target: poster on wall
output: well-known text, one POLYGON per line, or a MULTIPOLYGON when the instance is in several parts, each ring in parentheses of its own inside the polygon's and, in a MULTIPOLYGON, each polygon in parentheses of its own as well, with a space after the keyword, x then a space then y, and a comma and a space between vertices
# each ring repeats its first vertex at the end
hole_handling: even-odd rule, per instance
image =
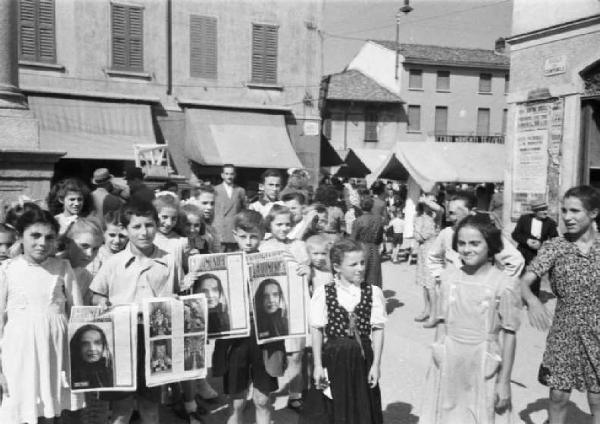
POLYGON ((206 377, 207 371, 206 363, 207 317, 207 306, 205 294, 196 294, 187 296, 181 296, 177 299, 167 297, 147 299, 143 304, 145 341, 145 368, 146 384, 151 387, 163 384, 206 377))
POLYGON ((205 293, 208 309, 208 338, 218 339, 246 337, 250 334, 250 323, 249 304, 246 279, 242 252, 196 255, 190 256, 188 261, 190 273, 195 273, 195 278, 191 289, 192 293, 205 293))
POLYGON ((549 213, 554 219, 558 219, 560 180, 560 164, 561 146, 563 134, 563 99, 550 99, 552 100, 522 103, 517 106, 516 121, 516 131, 514 139, 513 156, 513 169, 511 219, 515 222, 522 214, 530 212, 530 204, 538 202, 547 202, 549 206, 549 213))
POLYGON ((136 376, 137 364, 136 360, 137 338, 137 304, 114 306, 104 312, 100 307, 90 306, 76 306, 72 308, 68 326, 69 342, 70 378, 70 387, 73 392, 102 391, 135 391, 137 380, 136 376))
POLYGON ((306 337, 308 333, 308 290, 305 278, 297 275, 297 263, 286 259, 289 255, 281 251, 253 253, 246 256, 248 267, 250 289, 253 309, 257 343, 262 344, 278 340, 306 337))

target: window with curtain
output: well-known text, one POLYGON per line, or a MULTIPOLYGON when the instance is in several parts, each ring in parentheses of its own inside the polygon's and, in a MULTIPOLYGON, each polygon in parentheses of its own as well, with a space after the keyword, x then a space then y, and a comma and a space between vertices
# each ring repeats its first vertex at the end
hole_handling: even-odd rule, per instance
POLYGON ((442 91, 449 91, 450 89, 450 71, 438 71, 437 73, 436 88, 437 90, 442 91))
POLYGON ((55 5, 54 0, 19 0, 19 59, 25 61, 48 63, 56 63, 55 22, 55 5))
POLYGON ((477 125, 476 134, 481 136, 485 136, 489 135, 490 127, 490 109, 486 108, 479 108, 477 114, 477 125))
POLYGON ((423 89, 422 70, 412 69, 411 69, 409 71, 409 88, 414 89, 423 89))
POLYGON ((408 105, 408 131, 421 131, 421 106, 417 105, 408 105))
POLYGON ((377 113, 371 112, 367 112, 365 118, 365 127, 364 142, 374 142, 378 141, 378 132, 377 134, 378 118, 377 113))
POLYGON ((278 42, 278 28, 276 25, 258 24, 252 24, 252 45, 251 82, 262 84, 277 84, 278 42))
POLYGON ((143 8, 141 7, 115 3, 111 3, 112 58, 112 68, 118 70, 142 72, 144 68, 143 59, 143 8))
POLYGON ((444 106, 436 106, 435 111, 435 116, 434 129, 435 135, 447 135, 448 115, 448 107, 444 106))
POLYGON ((486 73, 482 73, 481 75, 480 73, 479 84, 479 92, 482 93, 491 93, 492 91, 492 74, 486 73))

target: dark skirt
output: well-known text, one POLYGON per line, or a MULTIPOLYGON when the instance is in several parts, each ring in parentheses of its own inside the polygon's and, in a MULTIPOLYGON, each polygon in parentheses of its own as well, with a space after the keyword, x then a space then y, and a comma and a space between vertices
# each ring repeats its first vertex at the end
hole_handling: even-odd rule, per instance
POLYGON ((379 250, 379 245, 374 243, 363 243, 365 252, 365 281, 373 285, 375 285, 381 288, 382 286, 382 279, 381 260, 379 250))
POLYGON ((368 386, 368 374, 373 361, 373 352, 370 339, 363 339, 364 358, 362 355, 360 347, 355 339, 342 337, 328 340, 323 347, 323 365, 327 370, 331 386, 333 401, 327 398, 329 418, 329 423, 344 424, 383 424, 380 389, 378 384, 373 390, 368 386))

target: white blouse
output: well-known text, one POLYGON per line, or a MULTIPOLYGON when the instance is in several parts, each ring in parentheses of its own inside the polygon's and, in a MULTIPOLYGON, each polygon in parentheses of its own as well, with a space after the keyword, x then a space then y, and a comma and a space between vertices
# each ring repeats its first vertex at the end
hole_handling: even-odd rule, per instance
MULTIPOLYGON (((327 310, 325 286, 319 286, 314 292, 310 305, 310 326, 317 328, 324 328, 327 323, 327 310)), ((360 287, 353 284, 348 284, 337 281, 335 283, 338 303, 349 312, 353 311, 360 301, 361 295, 360 287)), ((371 324, 373 328, 383 328, 387 320, 387 316, 385 308, 385 301, 382 290, 378 287, 372 285, 372 295, 371 324)))

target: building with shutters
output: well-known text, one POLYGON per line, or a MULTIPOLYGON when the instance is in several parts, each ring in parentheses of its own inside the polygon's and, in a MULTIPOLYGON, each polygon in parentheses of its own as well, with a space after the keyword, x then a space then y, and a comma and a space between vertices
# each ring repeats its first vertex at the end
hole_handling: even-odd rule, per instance
POLYGON ((224 2, 217 0, 8 0, 17 2, 19 88, 27 98, 29 108, 39 123, 39 144, 42 149, 63 152, 63 156, 55 166, 55 176, 76 175, 88 179, 95 168, 106 167, 117 176, 133 163, 133 146, 168 143, 174 171, 187 177, 193 173, 201 177, 219 175, 221 164, 232 163, 239 167, 243 178, 253 179, 266 167, 306 167, 316 177, 319 163, 320 119, 317 103, 321 76, 321 45, 318 32, 322 19, 322 0, 293 2, 263 0, 224 2))
POLYGON ((507 42, 510 48, 511 64, 510 92, 508 97, 509 115, 507 142, 508 155, 504 197, 505 226, 513 225, 521 214, 529 211, 532 202, 548 202, 550 215, 559 218, 561 197, 567 189, 575 185, 588 184, 600 188, 600 48, 600 3, 596 0, 560 0, 549 2, 515 0, 513 6, 512 33, 507 42))
POLYGON ((323 79, 321 96, 324 106, 322 110, 324 133, 336 150, 363 148, 389 149, 399 141, 420 141, 431 140, 450 142, 503 143, 507 116, 506 96, 509 78, 509 59, 503 52, 499 43, 498 51, 411 44, 396 44, 388 41, 367 41, 343 72, 327 76, 323 79))

